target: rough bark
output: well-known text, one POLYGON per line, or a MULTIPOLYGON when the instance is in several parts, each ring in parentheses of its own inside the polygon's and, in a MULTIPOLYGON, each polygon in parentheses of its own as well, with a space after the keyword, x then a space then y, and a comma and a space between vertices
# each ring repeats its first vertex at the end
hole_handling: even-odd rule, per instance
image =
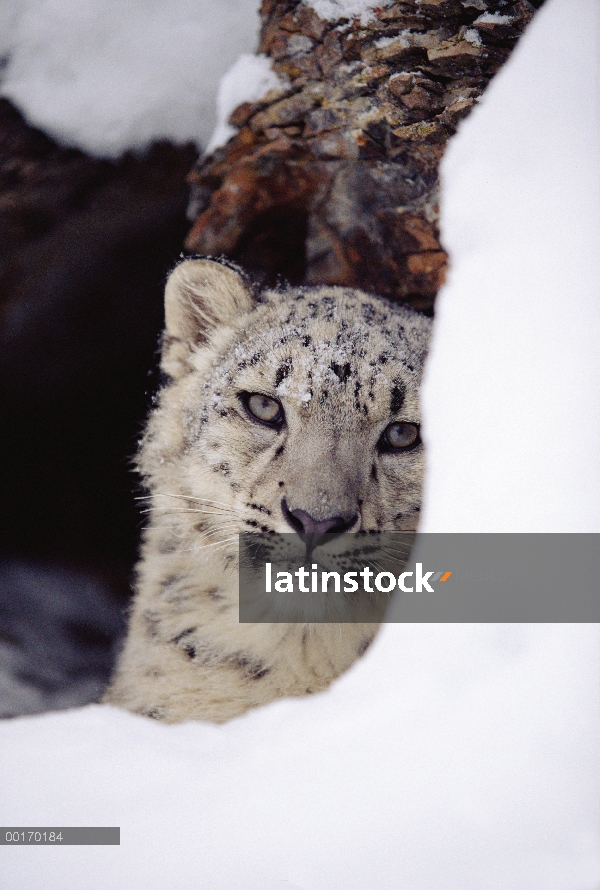
POLYGON ((274 70, 289 86, 268 94, 260 103, 239 105, 229 121, 240 129, 227 145, 199 161, 191 176, 195 222, 185 245, 190 252, 234 258, 269 284, 281 277, 293 283, 328 283, 373 290, 428 312, 444 277, 447 259, 439 240, 438 217, 439 163, 448 140, 508 56, 536 9, 526 0, 411 0, 375 10, 374 19, 364 26, 359 20, 327 22, 298 0, 263 0, 259 52, 269 54, 274 70))

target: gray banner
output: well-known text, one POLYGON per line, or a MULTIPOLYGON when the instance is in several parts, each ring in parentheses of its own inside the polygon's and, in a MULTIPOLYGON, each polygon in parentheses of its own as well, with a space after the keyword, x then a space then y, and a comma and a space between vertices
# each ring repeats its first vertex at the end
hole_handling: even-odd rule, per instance
POLYGON ((120 845, 120 827, 1 827, 0 832, 0 845, 51 845, 55 846, 64 845, 120 845))
POLYGON ((600 534, 360 534, 326 535, 307 546, 297 534, 269 535, 245 534, 240 536, 239 617, 241 623, 455 622, 600 622, 600 534))

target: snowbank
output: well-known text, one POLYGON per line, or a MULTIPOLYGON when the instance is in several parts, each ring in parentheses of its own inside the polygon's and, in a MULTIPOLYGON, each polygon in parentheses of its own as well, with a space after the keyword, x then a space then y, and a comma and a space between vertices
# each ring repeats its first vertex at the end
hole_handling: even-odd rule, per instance
POLYGON ((3 825, 120 825, 121 847, 0 848, 0 869, 11 890, 126 887, 130 890, 177 887, 231 890, 346 890, 360 888, 428 890, 593 890, 600 874, 595 836, 597 799, 596 638, 591 628, 498 626, 388 626, 372 655, 338 683, 333 692, 310 700, 282 701, 221 728, 198 723, 168 727, 109 708, 91 706, 68 713, 21 719, 0 727, 2 749, 0 818, 3 825))
MULTIPOLYGON (((0 822, 4 825, 120 825, 121 847, 0 848, 0 871, 11 890, 126 887, 228 890, 397 890, 595 890, 600 879, 597 815, 599 769, 598 630, 589 626, 397 625, 386 627, 368 655, 328 693, 298 701, 281 701, 222 727, 195 724, 167 727, 99 705, 0 725, 0 822)), ((597 134, 595 130, 596 14, 594 0, 549 0, 482 104, 456 138, 445 165, 444 237, 454 259, 451 280, 443 295, 426 392, 426 425, 431 458, 425 519, 428 529, 596 529, 597 468, 592 464, 598 405, 589 374, 596 369, 598 309, 591 299, 597 282, 597 134)))
POLYGON ((32 124, 41 128, 58 140, 98 156, 115 157, 128 149, 142 149, 154 140, 169 139, 177 143, 192 141, 205 145, 215 126, 215 97, 220 78, 241 53, 254 51, 258 32, 257 0, 105 0, 63 0, 4 0, 0 12, 0 55, 9 57, 0 85, 0 94, 12 100, 32 124))
POLYGON ((452 256, 449 282, 438 297, 433 345, 424 388, 428 468, 423 531, 600 532, 600 218, 599 53, 600 7, 592 0, 557 1, 542 7, 506 69, 492 82, 477 112, 466 120, 443 161, 442 240, 452 256))

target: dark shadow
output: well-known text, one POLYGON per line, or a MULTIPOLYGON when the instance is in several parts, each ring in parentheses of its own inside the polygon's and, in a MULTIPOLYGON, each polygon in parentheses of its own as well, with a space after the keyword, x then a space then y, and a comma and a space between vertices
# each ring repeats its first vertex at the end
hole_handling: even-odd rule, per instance
POLYGON ((306 268, 307 211, 303 206, 289 205, 271 210, 257 217, 249 227, 232 257, 256 279, 265 286, 274 286, 282 279, 292 285, 299 285, 304 281, 306 268))

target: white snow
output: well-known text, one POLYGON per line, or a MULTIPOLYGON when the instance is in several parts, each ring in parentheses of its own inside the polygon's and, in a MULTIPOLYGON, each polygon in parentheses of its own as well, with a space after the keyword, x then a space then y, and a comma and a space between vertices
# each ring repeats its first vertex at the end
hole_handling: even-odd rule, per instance
POLYGON ((154 140, 169 139, 180 144, 191 140, 204 145, 215 127, 215 97, 220 78, 240 54, 254 50, 258 34, 257 0, 117 0, 4 0, 0 6, 0 55, 9 56, 0 84, 0 94, 12 100, 31 122, 66 144, 76 146, 98 156, 115 157, 127 149, 142 149, 154 140))
MULTIPOLYGON (((384 36, 375 41, 374 40, 374 45, 378 48, 382 48, 388 46, 394 42, 398 38, 394 37, 384 36)), ((395 76, 390 77, 390 80, 395 76)))
POLYGON ((0 5, 0 61, 4 62, 7 55, 13 47, 13 43, 16 26, 21 7, 20 0, 4 0, 0 5))
POLYGON ((475 20, 474 24, 509 24, 513 21, 513 17, 496 12, 497 13, 491 13, 487 12, 482 14, 475 20))
POLYGON ((217 94, 217 124, 206 148, 208 154, 227 142, 236 132, 236 128, 228 122, 231 113, 244 102, 255 102, 261 99, 271 90, 283 90, 288 85, 276 75, 271 66, 271 61, 267 56, 261 55, 242 54, 221 79, 217 94))
MULTIPOLYGON (((392 37, 382 37, 375 41, 374 44, 377 48, 383 48, 392 44, 396 43, 400 46, 406 47, 410 46, 408 38, 411 34, 410 30, 406 29, 397 35, 392 37)), ((391 75, 390 82, 394 77, 396 75, 391 75)))
POLYGON ((24 718, 0 726, 1 762, 0 824, 7 826, 119 825, 121 847, 0 848, 2 884, 12 890, 126 887, 130 890, 179 887, 213 890, 345 890, 349 888, 431 890, 594 890, 600 870, 595 832, 597 803, 597 637, 592 628, 561 626, 398 626, 387 626, 372 654, 324 696, 278 703, 220 728, 199 723, 168 727, 100 705, 38 718, 24 718))
POLYGON ((481 46, 482 44, 481 36, 477 30, 473 28, 468 28, 470 29, 465 29, 462 36, 463 36, 465 40, 475 46, 481 46))
POLYGON ((434 341, 424 387, 425 435, 428 447, 424 529, 428 531, 599 532, 600 526, 600 225, 599 48, 600 8, 594 0, 552 0, 539 11, 509 64, 490 86, 477 110, 464 122, 443 161, 442 238, 452 257, 449 281, 438 297, 434 341))
POLYGON ((362 24, 366 24, 374 18, 374 9, 388 7, 394 0, 304 0, 305 4, 313 9, 321 19, 333 22, 348 19, 359 18, 362 24))
MULTIPOLYGON (((433 890, 596 890, 599 884, 598 799, 600 752, 598 629, 583 625, 394 625, 385 627, 367 656, 327 693, 296 701, 281 701, 219 728, 199 723, 168 727, 106 707, 93 706, 66 713, 14 720, 0 725, 0 824, 5 826, 120 825, 121 847, 0 848, 0 873, 10 890, 128 887, 222 890, 433 890)), ((429 530, 598 530, 598 285, 600 268, 597 105, 598 13, 595 0, 547 0, 507 66, 458 134, 444 164, 443 237, 452 255, 452 275, 441 297, 424 400, 429 462, 425 525, 429 530)))

